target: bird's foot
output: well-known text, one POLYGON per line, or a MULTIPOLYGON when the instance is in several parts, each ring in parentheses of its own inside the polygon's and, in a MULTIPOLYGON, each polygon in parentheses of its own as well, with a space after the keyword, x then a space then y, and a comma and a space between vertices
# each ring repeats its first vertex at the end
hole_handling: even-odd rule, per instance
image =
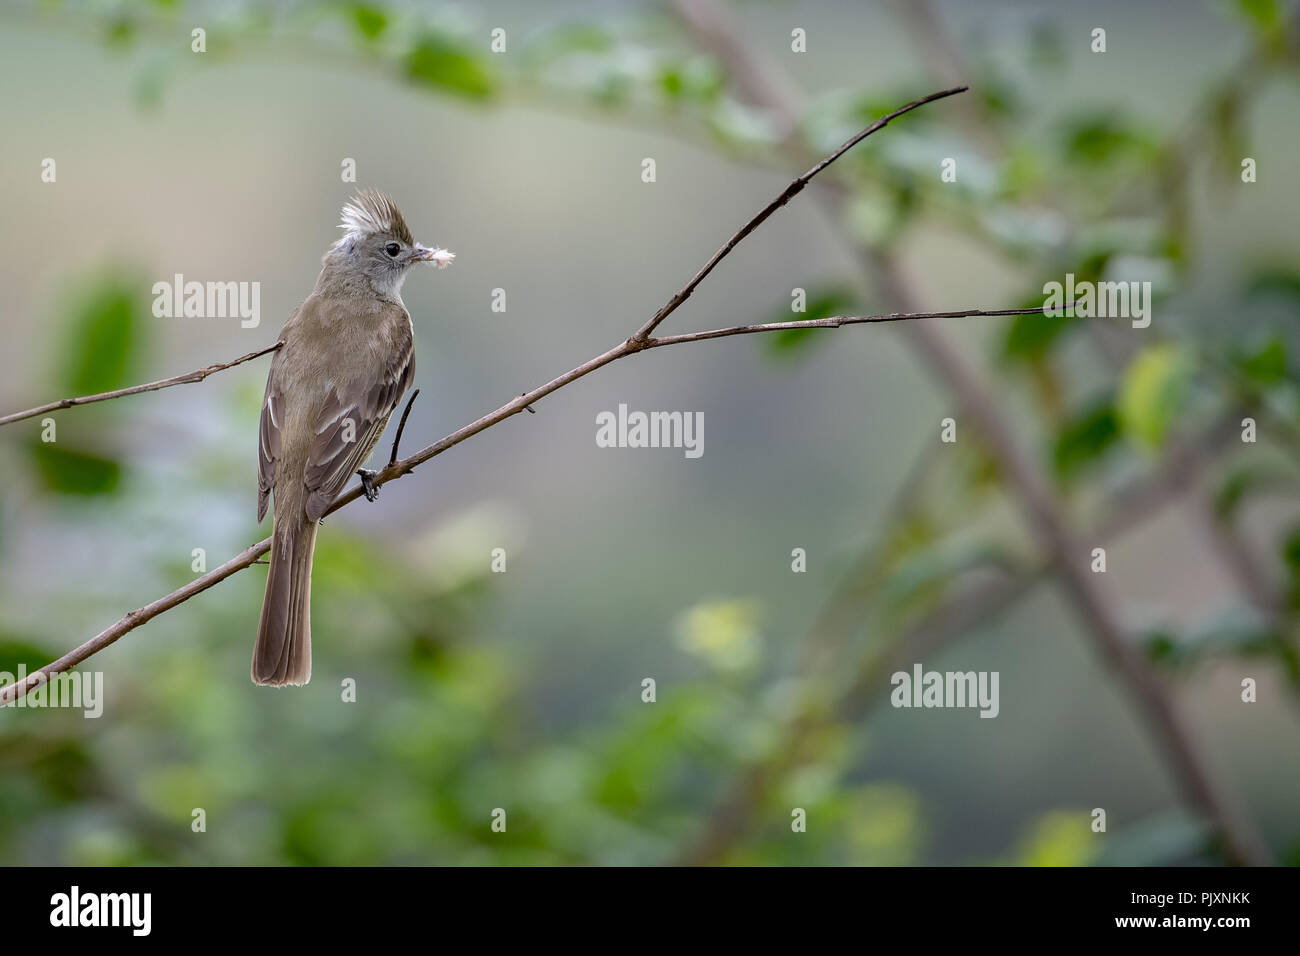
POLYGON ((373 480, 377 473, 376 471, 365 469, 360 469, 356 473, 360 479, 364 495, 368 501, 372 502, 376 500, 379 494, 379 489, 373 485, 373 480))

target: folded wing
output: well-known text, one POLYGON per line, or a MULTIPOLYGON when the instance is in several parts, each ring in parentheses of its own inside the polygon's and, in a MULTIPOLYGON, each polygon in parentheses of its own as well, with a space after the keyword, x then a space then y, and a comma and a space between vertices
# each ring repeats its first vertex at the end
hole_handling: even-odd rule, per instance
POLYGON ((388 363, 380 379, 367 387, 345 389, 342 394, 331 385, 315 424, 315 437, 311 445, 304 474, 304 482, 308 493, 306 509, 310 520, 319 520, 353 475, 362 465, 377 443, 393 411, 412 381, 414 372, 413 354, 408 350, 401 363, 388 363))

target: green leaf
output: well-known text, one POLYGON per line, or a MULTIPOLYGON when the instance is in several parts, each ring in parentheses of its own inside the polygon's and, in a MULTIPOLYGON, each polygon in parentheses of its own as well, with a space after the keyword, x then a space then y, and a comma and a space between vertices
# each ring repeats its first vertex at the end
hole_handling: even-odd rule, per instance
POLYGON ((1003 120, 1011 118, 1023 109, 1023 98, 1015 84, 999 76, 984 74, 975 92, 985 111, 1003 120))
POLYGON ((1292 575, 1300 579, 1300 528, 1295 528, 1289 534, 1284 544, 1283 552, 1286 563, 1292 575))
MULTIPOLYGON (((1074 329, 1077 319, 1064 316, 1052 317, 1037 311, 1013 317, 1007 325, 1002 344, 1002 356, 1012 361, 1034 363, 1042 360, 1056 347, 1064 335, 1074 329)), ((1075 276, 1076 283, 1098 281, 1112 255, 1112 249, 1104 248, 1090 252, 1070 270, 1075 276)), ((1046 294, 1041 288, 1028 294, 1017 304, 1018 308, 1040 308, 1046 300, 1046 294)))
POLYGON ((1106 400, 1093 405, 1078 416, 1066 422, 1060 431, 1053 446, 1052 459, 1055 472, 1060 479, 1067 481, 1076 477, 1089 466, 1097 462, 1115 443, 1122 433, 1119 417, 1110 401, 1106 400))
POLYGON ((1271 34, 1278 26, 1281 20, 1279 7, 1276 0, 1237 0, 1236 5, 1239 11, 1264 34, 1271 34))
POLYGON ((1262 386, 1270 386, 1285 380, 1287 373, 1287 361, 1285 344, 1279 337, 1273 337, 1257 349, 1243 353, 1235 358, 1235 363, 1243 375, 1253 383, 1262 386))
POLYGON ((1300 526, 1291 530, 1283 543, 1283 556, 1290 578, 1290 603, 1292 608, 1300 608, 1300 526))
POLYGON ((1149 659, 1154 662, 1167 664, 1176 662, 1180 655, 1180 647, 1176 639, 1165 631, 1155 631, 1144 636, 1139 640, 1149 659))
POLYGON ((69 447, 66 441, 54 442, 42 442, 38 440, 29 445, 30 456, 46 488, 52 491, 66 494, 89 495, 109 493, 117 489, 120 481, 121 469, 117 462, 93 453, 69 447))
POLYGON ((57 377, 63 390, 78 395, 104 392, 130 384, 138 363, 137 350, 142 341, 144 307, 138 296, 138 288, 118 278, 110 278, 98 284, 76 304, 68 321, 68 331, 61 352, 63 366, 57 377))
POLYGON ((406 57, 405 68, 408 78, 417 83, 476 100, 486 100, 496 92, 496 82, 484 59, 471 52, 468 47, 437 34, 425 34, 406 57))
POLYGON ((125 48, 129 47, 137 37, 138 26, 134 19, 125 14, 120 14, 107 20, 104 29, 104 35, 107 45, 114 47, 125 48))
POLYGON ((684 88, 684 84, 681 71, 674 65, 664 67, 659 76, 660 86, 669 99, 676 100, 681 98, 684 88))
POLYGON ((1250 299, 1277 298, 1287 303, 1293 308, 1300 310, 1300 274, 1284 269, 1274 269, 1261 272, 1252 277, 1245 292, 1250 299))
POLYGON ((689 608, 683 612, 677 623, 677 642, 682 649, 702 659, 721 672, 744 671, 758 664, 762 654, 762 640, 758 624, 762 616, 759 601, 747 598, 706 601, 689 608))
POLYGON ((1084 810, 1071 811, 1057 810, 1046 814, 1039 818, 1018 844, 1014 865, 1039 867, 1086 866, 1099 851, 1099 844, 1090 830, 1090 815, 1084 810))
POLYGON ((12 675, 16 675, 19 665, 23 665, 28 675, 48 663, 50 658, 49 651, 40 648, 22 639, 7 636, 0 638, 0 671, 12 675))
POLYGON ((1069 158, 1081 165, 1099 167, 1130 159, 1151 160, 1157 155, 1157 145, 1151 137, 1115 114, 1107 112, 1076 117, 1066 124, 1063 135, 1063 145, 1069 158))
POLYGON ((387 13, 381 8, 367 3, 357 3, 351 5, 349 11, 353 25, 357 32, 367 40, 373 40, 379 37, 387 27, 388 23, 387 13))
POLYGON ((1294 653, 1284 635, 1273 627, 1256 610, 1234 606, 1192 627, 1179 636, 1164 628, 1141 636, 1141 644, 1152 661, 1168 668, 1187 668, 1212 657, 1266 657, 1279 659, 1289 676, 1293 671, 1294 653))
MULTIPOLYGON (((772 322, 813 321, 839 315, 852 314, 856 309, 856 299, 852 292, 842 288, 829 288, 812 292, 806 300, 804 313, 791 313, 788 309, 777 312, 768 320, 772 322)), ((764 335, 767 354, 775 356, 791 356, 805 350, 819 332, 816 328, 782 330, 764 335)))
POLYGON ((1118 399, 1119 416, 1126 432, 1141 445, 1153 449, 1160 446, 1181 409, 1191 381, 1193 362, 1189 354, 1171 344, 1161 344, 1144 349, 1130 364, 1123 376, 1118 399))
MULTIPOLYGON (((1012 361, 1031 362, 1041 360, 1053 349, 1060 338, 1074 327, 1075 319, 1064 316, 1052 317, 1038 311, 1012 317, 1007 325, 1001 348, 1003 357, 1012 361)), ((1045 297, 1040 294, 1025 299, 1016 307, 1023 308, 1042 307, 1045 297)))
POLYGON ((715 103, 724 87, 724 78, 713 62, 705 58, 696 57, 683 61, 675 61, 664 64, 659 71, 658 82, 667 99, 674 102, 682 101, 702 104, 715 103))

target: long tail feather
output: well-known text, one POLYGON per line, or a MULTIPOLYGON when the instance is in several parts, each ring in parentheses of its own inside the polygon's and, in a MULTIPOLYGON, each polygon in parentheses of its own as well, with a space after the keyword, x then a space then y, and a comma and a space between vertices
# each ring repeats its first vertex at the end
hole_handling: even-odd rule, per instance
POLYGON ((267 583, 251 670, 252 680, 258 684, 278 686, 307 684, 311 674, 310 611, 310 591, 312 563, 317 527, 316 522, 281 520, 276 516, 267 583))

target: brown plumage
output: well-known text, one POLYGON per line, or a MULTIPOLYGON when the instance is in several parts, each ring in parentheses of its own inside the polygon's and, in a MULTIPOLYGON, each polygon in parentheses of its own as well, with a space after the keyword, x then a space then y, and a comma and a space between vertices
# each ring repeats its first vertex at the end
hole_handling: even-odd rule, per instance
POLYGON ((415 243, 394 203, 381 193, 366 190, 343 209, 343 226, 348 232, 326 255, 315 289, 290 317, 279 336, 283 345, 273 358, 262 407, 259 434, 259 522, 273 496, 275 509, 268 578, 251 670, 252 679, 261 685, 306 684, 311 675, 310 582, 317 523, 378 443, 391 414, 410 385, 414 374, 413 327, 399 294, 408 269, 417 262, 447 263, 451 254, 415 243))

